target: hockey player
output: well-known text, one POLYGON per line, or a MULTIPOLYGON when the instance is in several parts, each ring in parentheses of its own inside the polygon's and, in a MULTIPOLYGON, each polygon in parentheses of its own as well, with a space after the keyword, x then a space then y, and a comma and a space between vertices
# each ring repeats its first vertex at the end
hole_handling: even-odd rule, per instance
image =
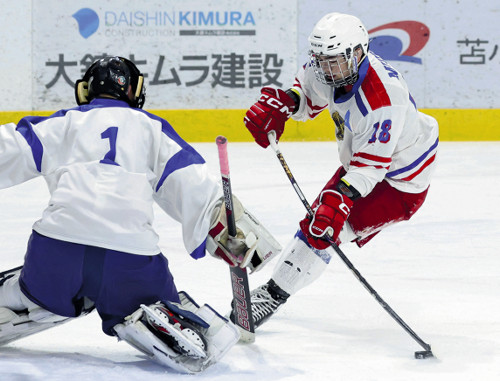
POLYGON ((331 236, 337 244, 354 241, 361 248, 384 228, 397 222, 410 219, 425 200, 433 171, 438 143, 438 128, 436 120, 418 111, 415 103, 401 74, 384 60, 369 51, 369 38, 365 27, 359 19, 351 15, 330 12, 318 21, 309 37, 309 62, 298 71, 292 88, 285 91, 266 87, 262 89, 260 98, 246 113, 244 123, 258 144, 265 148, 269 145, 269 133, 274 131, 277 141, 284 131, 285 122, 291 117, 299 122, 313 119, 323 112, 328 112, 333 119, 341 166, 327 183, 313 204, 314 215, 308 215, 299 223, 300 227, 291 243, 284 249, 269 281, 251 292, 252 310, 257 327, 274 313, 292 295, 318 278, 329 263, 331 248, 324 235, 331 236))
POLYGON ((168 122, 141 109, 145 100, 144 77, 130 60, 114 56, 96 60, 74 87, 78 107, 59 111, 48 117, 25 117, 16 125, 12 123, 0 126, 0 188, 10 187, 41 175, 47 182, 51 198, 41 218, 34 225, 22 268, 0 273, 0 345, 53 326, 96 309, 102 320, 103 332, 124 340, 162 364, 183 372, 199 372, 217 361, 238 341, 239 333, 235 326, 207 305, 199 306, 184 292, 178 292, 166 258, 160 251, 157 234, 153 228, 153 205, 154 201, 171 217, 181 223, 184 246, 194 259, 203 257, 206 250, 234 266, 247 266, 256 271, 280 250, 279 245, 235 197, 234 210, 239 238, 228 239, 221 183, 209 174, 204 159, 174 131, 168 122), (251 244, 246 245, 246 238, 251 236, 251 244))

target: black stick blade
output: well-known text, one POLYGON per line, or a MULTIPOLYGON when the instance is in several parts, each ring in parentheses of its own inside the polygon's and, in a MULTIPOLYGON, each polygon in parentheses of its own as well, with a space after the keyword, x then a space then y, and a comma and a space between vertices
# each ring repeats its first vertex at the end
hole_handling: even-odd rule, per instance
POLYGON ((415 358, 418 359, 425 359, 429 358, 434 357, 434 356, 431 350, 428 350, 424 351, 416 351, 415 354, 415 358))

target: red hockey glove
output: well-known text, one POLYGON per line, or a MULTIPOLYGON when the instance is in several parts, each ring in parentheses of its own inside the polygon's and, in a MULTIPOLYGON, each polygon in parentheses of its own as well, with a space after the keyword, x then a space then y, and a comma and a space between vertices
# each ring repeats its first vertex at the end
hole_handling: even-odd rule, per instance
POLYGON ((269 145, 268 134, 271 130, 276 132, 276 140, 278 141, 284 130, 285 123, 291 116, 295 108, 295 102, 285 91, 268 87, 261 88, 261 95, 258 101, 248 110, 244 119, 245 125, 256 141, 261 147, 265 148, 269 145))
POLYGON ((320 195, 319 204, 313 216, 308 216, 300 222, 300 226, 310 245, 319 250, 323 250, 330 246, 327 240, 323 239, 325 235, 329 235, 336 242, 342 228, 350 213, 353 201, 346 196, 334 190, 325 190, 320 195))

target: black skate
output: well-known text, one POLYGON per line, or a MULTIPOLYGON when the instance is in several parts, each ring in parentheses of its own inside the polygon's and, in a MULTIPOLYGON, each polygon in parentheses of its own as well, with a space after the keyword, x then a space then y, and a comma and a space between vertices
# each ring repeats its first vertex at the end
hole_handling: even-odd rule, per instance
MULTIPOLYGON (((251 301, 251 307, 254 323, 254 327, 257 328, 270 318, 286 301, 290 295, 283 290, 271 279, 265 284, 251 291, 250 295, 251 301)), ((230 320, 235 323, 234 311, 232 310, 230 314, 230 320)))

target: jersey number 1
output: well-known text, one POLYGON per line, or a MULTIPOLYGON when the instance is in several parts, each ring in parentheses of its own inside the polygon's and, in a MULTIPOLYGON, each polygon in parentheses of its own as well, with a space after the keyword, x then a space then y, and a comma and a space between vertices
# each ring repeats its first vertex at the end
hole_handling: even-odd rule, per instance
POLYGON ((116 152, 116 142, 118 130, 118 127, 110 127, 102 133, 101 136, 102 139, 109 139, 110 149, 105 155, 103 159, 99 162, 101 163, 115 165, 119 165, 119 164, 115 162, 116 152))

